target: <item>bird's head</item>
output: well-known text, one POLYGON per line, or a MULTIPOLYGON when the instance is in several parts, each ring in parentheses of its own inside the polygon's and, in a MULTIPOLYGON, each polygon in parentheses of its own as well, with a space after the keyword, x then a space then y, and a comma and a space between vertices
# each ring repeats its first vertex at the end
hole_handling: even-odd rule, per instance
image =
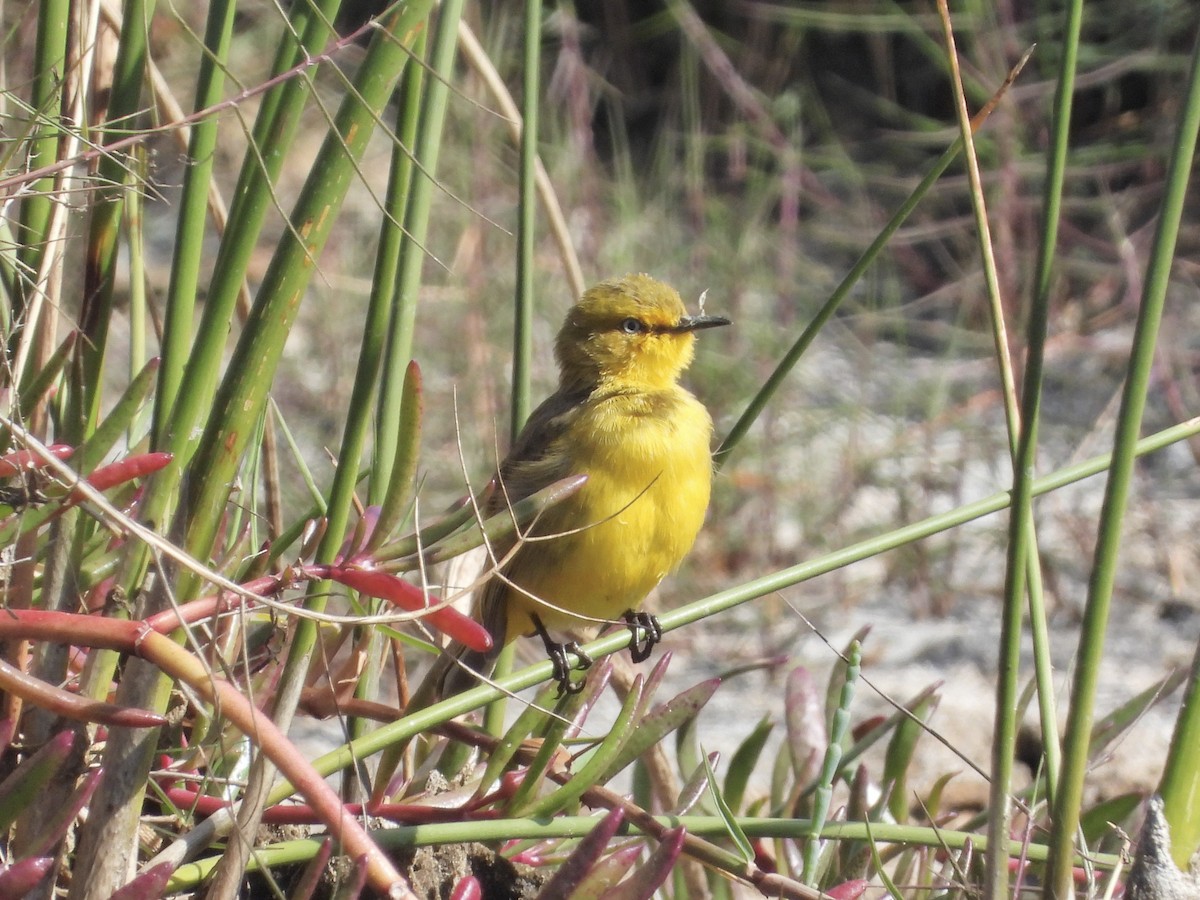
POLYGON ((587 291, 568 313, 556 341, 556 354, 563 384, 592 385, 607 382, 651 389, 670 387, 691 361, 694 350, 694 331, 729 324, 727 318, 705 315, 689 316, 679 295, 673 288, 644 274, 633 274, 599 283, 587 291))

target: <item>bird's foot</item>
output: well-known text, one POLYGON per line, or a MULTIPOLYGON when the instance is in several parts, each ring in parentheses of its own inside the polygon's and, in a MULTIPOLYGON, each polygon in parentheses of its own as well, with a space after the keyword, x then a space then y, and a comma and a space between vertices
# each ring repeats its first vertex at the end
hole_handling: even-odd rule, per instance
POLYGON ((593 658, 581 650, 577 641, 559 642, 553 640, 538 618, 533 616, 535 627, 553 667, 553 678, 558 684, 560 697, 565 695, 580 693, 586 684, 586 676, 575 681, 571 676, 573 668, 585 672, 593 663, 593 658), (575 655, 577 662, 573 667, 567 654, 575 655))
POLYGON ((633 662, 639 663, 648 659, 654 646, 662 640, 663 634, 661 625, 655 616, 646 612, 629 610, 623 616, 631 632, 630 647, 630 655, 633 662))
POLYGON ((593 663, 593 659, 581 650, 577 642, 571 641, 563 643, 551 642, 547 644, 547 651, 554 666, 554 677, 559 687, 558 696, 578 693, 583 690, 587 680, 585 675, 577 680, 571 678, 572 667, 566 654, 573 654, 577 660, 575 668, 585 673, 593 663))

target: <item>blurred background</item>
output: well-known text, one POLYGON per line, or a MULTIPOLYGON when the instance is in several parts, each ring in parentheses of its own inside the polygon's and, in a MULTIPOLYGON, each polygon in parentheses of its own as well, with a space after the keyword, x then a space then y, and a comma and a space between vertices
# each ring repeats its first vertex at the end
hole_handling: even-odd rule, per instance
MULTIPOLYGON (((713 413, 719 439, 865 247, 957 135, 940 27, 932 4, 870 0, 839 2, 585 2, 549 4, 543 42, 540 149, 588 283, 628 271, 646 271, 675 285, 693 308, 705 290, 707 310, 732 317, 737 327, 702 336, 687 382, 713 413)), ((1008 488, 1011 466, 966 176, 961 158, 936 185, 839 310, 719 474, 706 530, 681 572, 663 585, 659 602, 671 606, 1008 488)), ((1039 470, 1046 472, 1107 450, 1198 6, 1188 0, 1136 4, 1099 0, 1087 4, 1052 306, 1039 470)), ((940 727, 981 765, 986 760, 1007 517, 999 514, 771 596, 667 642, 680 649, 679 678, 785 653, 828 669, 834 652, 811 633, 810 622, 839 648, 863 625, 871 625, 865 675, 899 701, 938 678, 948 681, 940 727)), ((479 69, 463 59, 453 84, 428 238, 414 356, 424 369, 426 396, 420 498, 427 509, 439 509, 487 477, 507 442, 518 151, 479 69)), ((977 138, 1011 348, 1018 367, 1037 244, 1048 117, 1058 63, 1061 4, 1031 0, 957 4, 954 19, 968 102, 978 110, 1028 48, 1033 56, 977 138)), ((1126 698, 1188 659, 1200 630, 1195 535, 1200 515, 1195 447, 1181 443, 1138 464, 1102 708, 1126 698)), ((356 362, 391 144, 377 134, 302 308, 273 396, 319 482, 328 483, 356 362)), ((1037 502, 1043 562, 1064 677, 1088 575, 1103 481, 1095 478, 1037 502)), ((1197 209, 1191 208, 1180 237, 1146 431, 1188 418, 1198 404, 1197 209)), ((165 286, 183 161, 171 137, 153 139, 147 185, 150 289, 165 286)), ((556 246, 547 235, 538 245, 535 398, 554 385, 551 339, 573 295, 556 246)), ((465 20, 503 81, 520 100, 521 5, 468 4, 465 20)), ((152 54, 168 85, 191 90, 203 9, 166 9, 153 19, 152 54)), ((230 73, 245 87, 265 79, 281 15, 272 2, 240 3, 230 73)), ((362 48, 352 42, 315 70, 304 141, 316 148, 362 48)), ((1162 750, 1131 740, 1146 755, 1115 765, 1115 787, 1152 785, 1162 750)), ((217 178, 229 192, 245 145, 240 128, 223 128, 217 178)), ((293 161, 276 187, 275 236, 308 169, 293 161)), ((345 3, 338 29, 352 35, 379 5, 345 3)), ((5 26, 18 37, 33 21, 18 4, 5 6, 5 26)), ((223 114, 249 123, 259 100, 251 95, 223 114)), ((762 713, 743 694, 723 693, 751 723, 762 713)), ((250 277, 262 276, 274 243, 263 240, 250 277)), ((298 478, 288 488, 293 513, 308 501, 298 478)), ((776 676, 746 675, 750 696, 776 676)), ((865 690, 863 704, 887 707, 865 690)))
MULTIPOLYGON (((713 412, 718 439, 869 242, 957 134, 940 26, 932 3, 565 2, 549 7, 542 58, 541 150, 588 283, 624 271, 649 271, 737 325, 703 337, 687 381, 713 412)), ((1008 488, 1011 467, 965 166, 960 158, 932 190, 843 305, 720 473, 706 530, 682 571, 663 585, 658 602, 671 606, 1008 488)), ((1196 3, 1087 4, 1052 304, 1039 470, 1044 472, 1107 451, 1197 10, 1196 3)), ((839 647, 868 624, 866 676, 898 701, 944 679, 943 708, 933 725, 986 769, 1007 519, 1002 513, 766 598, 668 641, 683 652, 672 668, 682 684, 741 662, 787 653, 824 672, 835 658, 797 611, 839 647)), ((478 71, 461 62, 439 169, 415 354, 425 371, 428 396, 421 499, 436 506, 461 493, 465 476, 478 486, 506 445, 517 150, 478 71)), ((1012 354, 1019 368, 1037 244, 1049 114, 1059 59, 1060 4, 1002 1, 958 6, 954 18, 968 101, 977 110, 1031 46, 1031 60, 977 137, 1012 354)), ((1101 709, 1110 709, 1188 660, 1200 629, 1195 532, 1200 522, 1195 447, 1181 444, 1141 462, 1128 529, 1101 709)), ((336 349, 355 346, 379 211, 368 159, 357 201, 324 256, 279 400, 312 453, 339 440, 339 398, 349 389, 354 363, 336 349)), ((1044 569, 1064 693, 1086 586, 1103 482, 1098 477, 1037 502, 1044 569)), ((1145 431, 1183 420, 1197 410, 1197 210, 1192 208, 1182 232, 1145 431)), ((551 340, 572 295, 554 243, 547 237, 537 250, 536 397, 552 388, 551 340)), ((520 97, 520 4, 470 5, 466 20, 515 96, 520 97)), ((1154 784, 1173 717, 1169 709, 1121 744, 1100 789, 1115 792, 1154 784)), ((769 675, 746 676, 747 690, 721 692, 738 735, 771 709, 759 689, 769 675)), ((273 28, 273 11, 246 12, 243 40, 249 62, 257 28, 273 28)), ((930 778, 962 765, 929 750, 930 778)), ((352 31, 373 8, 350 6, 341 27, 352 31)), ((889 711, 886 701, 864 690, 863 708, 889 711)), ((325 72, 317 87, 337 94, 341 84, 325 72)))

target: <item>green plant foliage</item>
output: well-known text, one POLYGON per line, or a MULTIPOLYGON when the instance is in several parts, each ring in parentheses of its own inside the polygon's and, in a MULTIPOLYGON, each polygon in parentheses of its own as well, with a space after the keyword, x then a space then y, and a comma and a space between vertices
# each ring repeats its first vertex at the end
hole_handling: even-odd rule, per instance
POLYGON ((1194 8, 1187 3, 1020 5, 816 4, 476 4, 312 2, 94 5, 40 0, 0 12, 0 189, 0 587, 0 895, 41 897, 310 895, 658 897, 972 897, 1113 895, 1148 792, 1158 789, 1177 867, 1196 852, 1200 652, 1188 669, 1178 641, 1194 641, 1194 374, 1196 218, 1190 185, 1200 113, 1194 8), (500 481, 484 482, 554 371, 551 331, 584 282, 645 269, 676 283, 690 311, 728 316, 737 325, 700 349, 686 377, 713 416, 718 442, 710 516, 692 556, 661 585, 665 647, 652 669, 629 671, 624 623, 577 637, 595 662, 578 692, 558 697, 547 660, 501 666, 492 680, 434 703, 419 681, 446 638, 486 650, 468 595, 506 562, 488 558, 585 484, 574 475, 485 519, 500 481), (1151 720, 1174 717, 1164 759, 1109 765, 1151 720), (1147 678, 1126 671, 1125 629, 1162 666, 1147 678), (953 710, 965 669, 998 683, 953 710), (888 666, 919 657, 919 681, 902 680, 888 666), (1071 673, 1065 718, 1054 706, 1071 673))

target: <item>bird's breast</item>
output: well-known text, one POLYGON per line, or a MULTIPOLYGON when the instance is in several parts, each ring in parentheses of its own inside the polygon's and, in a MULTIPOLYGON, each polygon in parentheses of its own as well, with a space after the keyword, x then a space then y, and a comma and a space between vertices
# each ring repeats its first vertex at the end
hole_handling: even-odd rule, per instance
MULTIPOLYGON (((712 423, 703 405, 681 388, 668 391, 589 400, 564 434, 563 446, 571 449, 571 472, 589 476, 582 491, 550 511, 537 526, 538 542, 521 553, 511 575, 523 589, 565 610, 609 620, 637 607, 662 578, 676 567, 691 547, 702 524, 709 499, 712 466, 710 450, 712 423)), ((551 628, 587 630, 582 620, 524 603, 551 628)))

